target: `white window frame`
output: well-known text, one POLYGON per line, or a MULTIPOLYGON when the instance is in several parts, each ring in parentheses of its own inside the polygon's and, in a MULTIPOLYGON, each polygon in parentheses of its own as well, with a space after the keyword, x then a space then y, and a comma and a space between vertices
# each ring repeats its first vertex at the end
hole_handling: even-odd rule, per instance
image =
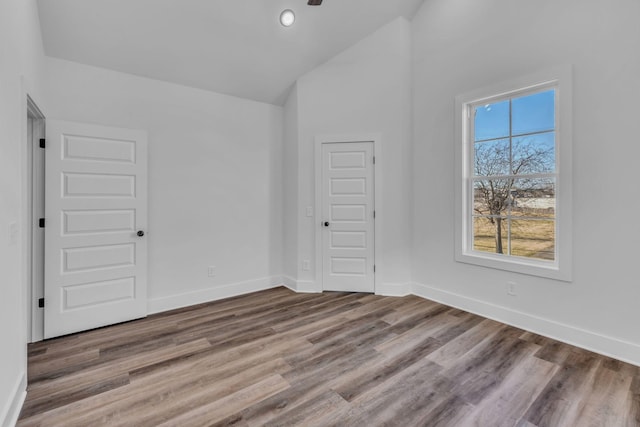
POLYGON ((473 91, 456 97, 455 115, 455 201, 455 257, 456 261, 496 269, 565 281, 572 281, 572 102, 572 66, 558 66, 473 91), (473 151, 470 139, 474 122, 471 112, 474 105, 500 97, 516 97, 551 88, 555 89, 556 93, 555 105, 556 109, 556 223, 555 247, 556 255, 554 261, 546 261, 477 251, 473 249, 473 228, 471 220, 472 192, 470 185, 472 174, 471 170, 473 151))

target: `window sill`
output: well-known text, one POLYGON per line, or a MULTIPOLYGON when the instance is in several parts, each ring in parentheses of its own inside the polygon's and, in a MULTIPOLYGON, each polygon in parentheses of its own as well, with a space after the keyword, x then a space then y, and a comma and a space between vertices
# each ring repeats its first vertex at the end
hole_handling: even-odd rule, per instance
POLYGON ((562 268, 556 263, 533 260, 529 260, 521 258, 510 258, 506 259, 498 255, 487 254, 476 252, 464 252, 462 253, 457 253, 455 258, 458 262, 522 274, 552 279, 560 281, 571 282, 572 280, 570 268, 562 268))

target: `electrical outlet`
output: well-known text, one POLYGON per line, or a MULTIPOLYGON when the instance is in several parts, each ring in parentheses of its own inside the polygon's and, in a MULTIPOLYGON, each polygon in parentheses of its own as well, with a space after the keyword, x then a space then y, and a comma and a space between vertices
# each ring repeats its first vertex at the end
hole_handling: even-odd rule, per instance
POLYGON ((511 281, 507 283, 507 294, 511 296, 516 296, 517 294, 517 283, 512 281, 511 281))
POLYGON ((214 266, 209 266, 208 269, 208 277, 215 277, 216 275, 216 267, 214 266))
POLYGON ((308 260, 303 260, 303 271, 309 271, 310 269, 310 261, 308 260))

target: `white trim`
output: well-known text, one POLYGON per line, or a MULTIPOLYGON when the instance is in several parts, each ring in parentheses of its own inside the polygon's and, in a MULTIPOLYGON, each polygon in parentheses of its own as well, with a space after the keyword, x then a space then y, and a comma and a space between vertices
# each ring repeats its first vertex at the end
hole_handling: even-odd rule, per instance
POLYGON ((295 292, 300 293, 322 293, 321 287, 317 286, 316 282, 312 281, 297 281, 292 278, 288 276, 282 276, 282 285, 295 292))
POLYGON ((296 288, 297 288, 297 292, 302 293, 322 293, 323 291, 322 287, 317 283, 319 282, 309 281, 297 281, 296 288))
POLYGON ((16 425, 19 416, 27 394, 26 390, 27 386, 27 381, 26 374, 23 373, 17 382, 10 399, 6 403, 0 416, 0 425, 3 427, 12 427, 16 425))
MULTIPOLYGON (((382 250, 381 241, 383 220, 384 216, 382 209, 383 204, 382 197, 383 176, 382 171, 382 137, 380 133, 360 133, 356 134, 316 135, 314 160, 315 174, 315 220, 314 225, 315 247, 315 283, 318 284, 321 292, 323 288, 322 249, 322 229, 320 220, 322 216, 322 143, 340 143, 373 142, 375 162, 374 169, 374 210, 376 214, 374 225, 374 265, 376 265, 382 250)), ((374 274, 374 293, 380 285, 379 274, 374 274)))
POLYGON ((295 292, 298 292, 297 287, 297 281, 292 278, 288 276, 283 276, 281 277, 282 285, 285 287, 295 292))
POLYGON ((407 296, 412 294, 412 283, 381 283, 376 289, 375 295, 398 297, 402 297, 407 296))
POLYGON ((455 100, 455 229, 455 257, 456 261, 492 268, 565 281, 572 281, 572 114, 572 66, 566 65, 554 67, 457 96, 455 100), (469 228, 467 218, 468 206, 466 174, 469 169, 469 158, 466 154, 469 129, 468 105, 492 98, 516 92, 521 93, 554 83, 556 90, 557 121, 555 130, 557 139, 556 172, 559 177, 556 183, 556 198, 557 202, 556 219, 557 228, 556 245, 557 261, 551 265, 536 261, 516 258, 499 258, 490 254, 481 254, 468 250, 469 228))
POLYGON ((28 342, 36 342, 44 339, 44 310, 38 306, 37 299, 44 297, 44 280, 36 281, 36 275, 41 277, 44 269, 44 249, 43 230, 36 226, 37 218, 44 217, 44 199, 45 195, 44 180, 44 151, 38 148, 36 141, 46 136, 46 121, 45 117, 31 96, 27 93, 27 127, 32 126, 31 132, 27 128, 27 159, 26 163, 28 191, 28 200, 27 217, 25 221, 27 233, 27 264, 29 268, 27 273, 27 299, 26 299, 28 342), (36 239, 35 231, 42 234, 40 239, 36 239), (39 165, 38 170, 33 166, 39 165))
POLYGON ((282 286, 282 277, 278 276, 272 276, 263 278, 225 285, 167 296, 149 299, 147 313, 152 314, 189 306, 250 293, 282 286))
MULTIPOLYGON (((32 111, 41 115, 41 120, 45 121, 45 115, 46 107, 34 93, 34 88, 29 79, 21 75, 21 109, 20 113, 21 125, 21 140, 20 149, 21 201, 19 218, 20 236, 19 247, 20 255, 21 281, 23 292, 25 338, 28 343, 43 339, 43 325, 36 324, 33 320, 36 316, 33 312, 34 301, 32 297, 34 290, 32 286, 32 241, 31 237, 32 203, 31 195, 32 167, 29 146, 31 142, 28 137, 29 98, 39 111, 32 111)), ((25 370, 26 368, 26 353, 25 355, 25 370)))
POLYGON ((469 312, 510 325, 569 344, 632 364, 640 367, 640 345, 623 340, 607 336, 570 325, 554 321, 461 295, 449 292, 419 283, 413 283, 413 294, 417 296, 469 312))

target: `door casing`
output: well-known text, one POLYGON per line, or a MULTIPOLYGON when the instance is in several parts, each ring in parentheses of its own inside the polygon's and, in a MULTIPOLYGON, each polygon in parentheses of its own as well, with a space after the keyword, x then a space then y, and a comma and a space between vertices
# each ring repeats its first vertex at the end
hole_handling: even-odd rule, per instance
POLYGON ((26 252, 27 262, 27 296, 26 300, 27 306, 27 342, 42 341, 44 332, 44 310, 38 306, 38 299, 44 297, 44 230, 38 227, 38 219, 44 216, 44 153, 39 146, 39 140, 45 137, 45 117, 31 97, 27 94, 27 157, 26 161, 27 193, 27 210, 26 214, 27 248, 26 252))
POLYGON ((374 210, 376 214, 374 224, 374 265, 376 265, 376 271, 374 275, 374 293, 379 289, 380 281, 380 271, 378 263, 382 249, 381 242, 381 233, 384 215, 381 209, 382 204, 382 177, 382 139, 379 133, 316 135, 315 140, 314 161, 315 177, 315 208, 314 225, 315 247, 315 288, 322 292, 323 288, 323 270, 321 266, 323 262, 322 233, 322 151, 323 144, 332 143, 345 143, 372 142, 374 147, 375 164, 374 171, 374 210))

